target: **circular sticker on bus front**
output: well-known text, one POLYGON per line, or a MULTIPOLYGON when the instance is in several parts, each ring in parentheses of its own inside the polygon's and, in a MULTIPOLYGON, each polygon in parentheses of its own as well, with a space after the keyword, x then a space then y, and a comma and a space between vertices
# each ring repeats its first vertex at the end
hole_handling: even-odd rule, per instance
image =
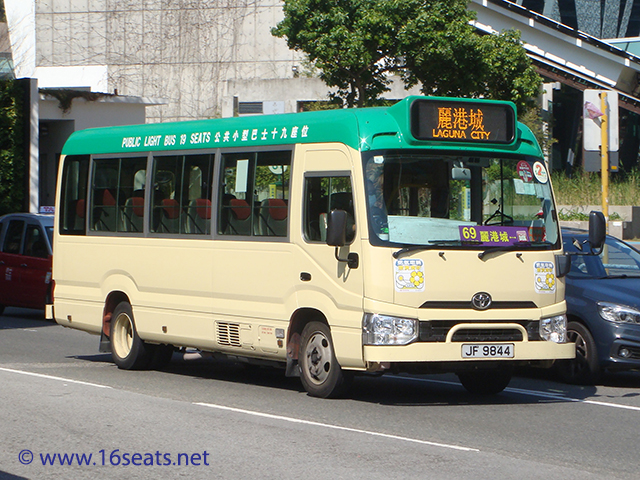
POLYGON ((541 162, 537 161, 536 161, 533 166, 533 172, 535 177, 537 181, 543 184, 547 183, 548 181, 548 175, 547 171, 545 167, 541 162))
POLYGON ((531 167, 528 162, 522 160, 517 163, 517 172, 519 176, 523 182, 528 183, 532 181, 533 177, 533 173, 531 167))

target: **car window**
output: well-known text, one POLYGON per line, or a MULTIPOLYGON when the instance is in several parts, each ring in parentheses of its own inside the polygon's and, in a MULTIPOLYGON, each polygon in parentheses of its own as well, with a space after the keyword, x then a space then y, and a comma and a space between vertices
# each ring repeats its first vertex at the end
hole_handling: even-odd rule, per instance
POLYGON ((44 232, 42 230, 39 226, 31 224, 27 226, 25 237, 24 255, 40 258, 47 258, 49 254, 44 232))
POLYGON ((640 276, 640 254, 635 250, 623 243, 612 239, 607 239, 604 250, 600 256, 604 267, 608 275, 629 275, 640 276))
POLYGON ((640 276, 640 253, 626 244, 612 237, 607 238, 602 252, 598 255, 575 255, 575 253, 588 253, 587 236, 583 235, 570 235, 564 234, 564 250, 571 254, 571 261, 572 267, 568 276, 572 278, 597 278, 622 275, 635 276, 640 276))
POLYGON ((11 254, 19 254, 21 250, 24 227, 25 222, 22 220, 11 220, 9 223, 2 248, 3 252, 11 254))
POLYGON ((46 234, 49 240, 49 243, 52 247, 53 245, 53 226, 45 226, 45 228, 46 234))

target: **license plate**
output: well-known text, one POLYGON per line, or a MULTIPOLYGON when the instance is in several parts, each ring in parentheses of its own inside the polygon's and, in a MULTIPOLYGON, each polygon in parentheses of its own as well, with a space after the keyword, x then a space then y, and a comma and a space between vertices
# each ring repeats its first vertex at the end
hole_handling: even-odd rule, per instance
POLYGON ((462 358, 514 358, 514 344, 462 344, 462 358))

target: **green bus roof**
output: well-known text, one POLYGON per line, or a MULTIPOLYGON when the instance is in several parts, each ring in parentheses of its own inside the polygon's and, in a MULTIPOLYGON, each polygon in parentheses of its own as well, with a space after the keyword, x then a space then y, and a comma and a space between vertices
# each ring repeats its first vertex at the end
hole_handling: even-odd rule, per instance
POLYGON ((430 97, 410 96, 389 107, 378 107, 355 109, 345 109, 273 115, 264 115, 164 123, 95 128, 77 131, 70 136, 62 150, 64 155, 134 153, 139 152, 197 150, 227 147, 232 148, 335 142, 342 143, 358 150, 423 147, 431 148, 482 151, 504 150, 527 155, 538 156, 542 153, 528 128, 516 122, 514 105, 509 102, 430 97), (512 140, 502 144, 487 142, 460 141, 448 138, 441 140, 419 140, 412 135, 412 104, 435 102, 457 105, 467 104, 479 108, 490 105, 500 105, 513 110, 513 121, 518 124, 512 140))

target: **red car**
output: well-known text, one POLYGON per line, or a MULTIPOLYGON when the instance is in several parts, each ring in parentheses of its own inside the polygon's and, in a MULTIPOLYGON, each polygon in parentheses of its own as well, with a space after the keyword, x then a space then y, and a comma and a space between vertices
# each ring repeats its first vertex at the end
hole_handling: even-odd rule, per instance
POLYGON ((21 213, 0 216, 0 315, 6 306, 40 309, 44 310, 47 299, 51 292, 53 216, 21 213))

